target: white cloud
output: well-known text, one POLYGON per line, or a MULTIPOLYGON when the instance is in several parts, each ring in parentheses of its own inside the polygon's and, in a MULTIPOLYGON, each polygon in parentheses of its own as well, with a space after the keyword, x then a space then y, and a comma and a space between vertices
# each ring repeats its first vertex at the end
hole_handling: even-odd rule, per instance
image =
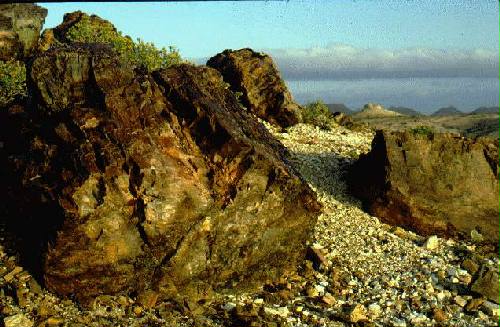
POLYGON ((374 49, 358 48, 343 44, 333 44, 326 47, 317 47, 305 49, 268 49, 262 51, 270 54, 277 64, 285 79, 292 80, 317 79, 319 80, 334 79, 377 78, 386 77, 390 78, 425 77, 498 77, 499 59, 498 49, 447 50, 426 48, 412 48, 391 50, 387 49, 374 49))

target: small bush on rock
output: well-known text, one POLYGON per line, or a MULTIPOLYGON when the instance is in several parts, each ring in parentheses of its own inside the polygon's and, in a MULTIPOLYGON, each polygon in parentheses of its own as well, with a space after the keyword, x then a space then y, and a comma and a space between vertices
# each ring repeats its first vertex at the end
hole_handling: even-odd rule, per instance
POLYGON ((26 96, 26 69, 24 63, 19 61, 11 60, 9 61, 0 61, 0 106, 5 106, 11 102, 17 97, 21 97, 26 96))
POLYGON ((117 53, 128 63, 134 66, 143 67, 150 71, 160 68, 165 68, 183 62, 183 61, 178 51, 175 47, 171 46, 167 48, 163 47, 159 50, 152 42, 146 42, 138 38, 135 43, 129 36, 125 36, 110 23, 101 19, 98 23, 93 22, 90 16, 86 15, 76 24, 69 29, 66 35, 67 39, 71 42, 94 43, 110 43, 117 53))
POLYGON ((307 124, 311 124, 312 125, 317 126, 323 129, 330 129, 334 125, 333 116, 329 109, 321 100, 317 100, 317 101, 307 104, 304 108, 302 112, 303 122, 307 124))

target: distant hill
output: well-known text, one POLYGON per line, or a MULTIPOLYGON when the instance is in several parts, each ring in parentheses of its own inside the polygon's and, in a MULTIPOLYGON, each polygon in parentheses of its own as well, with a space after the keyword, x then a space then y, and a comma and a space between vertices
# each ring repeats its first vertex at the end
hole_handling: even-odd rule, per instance
POLYGON ((388 110, 400 113, 404 115, 411 116, 420 116, 424 115, 422 113, 415 110, 415 109, 404 107, 399 106, 397 107, 392 107, 392 106, 388 108, 388 110))
POLYGON ((346 114, 351 115, 355 112, 349 108, 342 103, 338 104, 326 104, 326 105, 332 113, 336 112, 340 112, 346 114))
POLYGON ((444 107, 439 109, 430 116, 439 116, 456 115, 460 115, 465 114, 453 106, 450 106, 448 107, 444 107))
POLYGON ((472 114, 477 114, 494 113, 499 113, 499 107, 480 107, 469 113, 472 114))
POLYGON ((392 111, 385 109, 381 104, 367 103, 362 110, 353 114, 352 117, 356 119, 375 118, 389 117, 404 116, 404 115, 397 112, 392 111))

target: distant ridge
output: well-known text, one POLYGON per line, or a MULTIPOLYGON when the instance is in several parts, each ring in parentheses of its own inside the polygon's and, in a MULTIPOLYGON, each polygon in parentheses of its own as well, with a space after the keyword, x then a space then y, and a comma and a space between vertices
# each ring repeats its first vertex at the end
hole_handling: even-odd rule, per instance
POLYGON ((355 112, 352 109, 348 108, 345 104, 341 103, 339 104, 326 104, 326 105, 332 113, 336 112, 340 112, 346 114, 351 115, 355 112))
POLYGON ((481 114, 490 113, 494 113, 498 114, 499 112, 499 107, 479 107, 471 112, 470 114, 481 114))
POLYGON ((457 108, 453 106, 448 106, 450 107, 444 107, 439 109, 430 116, 436 116, 455 115, 463 115, 464 113, 457 109, 457 108))
POLYGON ((393 107, 392 106, 388 108, 388 110, 400 113, 404 115, 411 116, 423 116, 424 114, 416 110, 411 108, 399 106, 395 107, 393 107))

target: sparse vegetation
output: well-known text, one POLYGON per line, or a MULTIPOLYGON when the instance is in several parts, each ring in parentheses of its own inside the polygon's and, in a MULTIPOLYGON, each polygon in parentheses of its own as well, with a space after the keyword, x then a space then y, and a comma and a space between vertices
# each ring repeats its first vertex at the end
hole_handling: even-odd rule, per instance
POLYGON ((434 131, 432 127, 421 125, 423 126, 418 126, 410 130, 414 134, 425 135, 429 135, 434 133, 434 131))
POLYGON ((317 126, 323 129, 330 129, 334 123, 333 122, 333 118, 332 114, 329 109, 323 101, 319 100, 308 104, 304 108, 302 114, 304 124, 305 123, 317 126))
POLYGON ((19 61, 11 60, 9 61, 0 61, 0 106, 4 106, 13 101, 17 97, 21 97, 26 96, 26 69, 24 63, 19 61))
POLYGON ((165 68, 183 61, 177 49, 173 45, 167 48, 163 47, 159 50, 152 42, 146 42, 138 38, 135 43, 129 36, 124 36, 121 32, 116 30, 112 24, 103 20, 98 24, 93 23, 90 16, 84 16, 79 22, 69 29, 66 35, 67 39, 71 42, 98 43, 106 43, 111 44, 118 54, 128 63, 134 66, 141 66, 150 71, 160 68, 165 68))

